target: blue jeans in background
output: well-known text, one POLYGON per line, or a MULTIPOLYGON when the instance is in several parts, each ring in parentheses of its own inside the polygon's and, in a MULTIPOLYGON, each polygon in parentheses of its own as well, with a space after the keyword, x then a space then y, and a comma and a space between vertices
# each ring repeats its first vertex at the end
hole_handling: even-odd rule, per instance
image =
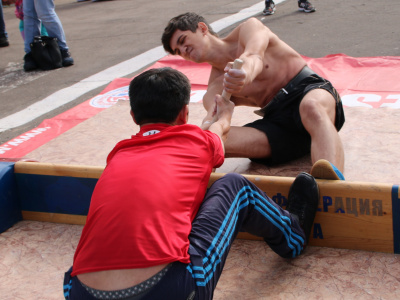
POLYGON ((41 20, 43 24, 47 30, 49 36, 57 38, 59 46, 61 50, 68 50, 68 45, 67 47, 64 31, 61 22, 56 13, 55 10, 54 0, 23 0, 24 24, 25 41, 24 45, 24 49, 27 54, 31 51, 30 47, 30 43, 34 40, 34 37, 40 35, 41 20))
POLYGON ((8 37, 7 34, 5 27, 5 25, 3 11, 2 1, 0 1, 0 37, 8 37))

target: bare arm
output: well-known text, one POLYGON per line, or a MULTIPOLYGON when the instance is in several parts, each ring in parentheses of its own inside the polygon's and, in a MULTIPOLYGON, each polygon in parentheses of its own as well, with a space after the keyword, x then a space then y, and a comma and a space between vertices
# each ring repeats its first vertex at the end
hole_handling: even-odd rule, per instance
POLYGON ((207 92, 203 97, 203 105, 207 112, 207 114, 203 120, 201 127, 204 130, 208 129, 213 121, 215 113, 216 105, 215 98, 217 94, 222 94, 223 88, 223 73, 221 74, 213 68, 211 72, 208 84, 207 92))
POLYGON ((251 18, 237 27, 232 34, 233 35, 227 37, 227 41, 230 42, 236 39, 239 48, 243 50, 239 57, 244 63, 242 69, 238 70, 232 69, 232 63, 229 63, 224 70, 225 74, 223 84, 226 91, 232 94, 240 92, 244 85, 248 84, 254 81, 257 76, 263 71, 264 66, 265 52, 270 45, 270 41, 273 36, 275 36, 265 25, 255 18, 251 18))
POLYGON ((232 69, 233 62, 229 62, 223 71, 213 67, 209 79, 207 91, 203 98, 203 104, 207 112, 207 114, 202 123, 201 127, 206 130, 212 123, 214 112, 214 98, 216 94, 221 94, 223 91, 229 94, 235 94, 240 92, 245 85, 250 83, 263 71, 264 65, 264 59, 265 53, 269 45, 271 39, 274 35, 265 25, 255 18, 251 18, 240 25, 225 39, 226 43, 235 44, 240 54, 239 59, 243 61, 243 65, 241 69, 232 69))
MULTIPOLYGON (((208 130, 216 134, 221 138, 222 144, 224 146, 230 127, 232 115, 233 114, 234 106, 233 102, 225 100, 222 96, 216 94, 215 99, 215 112, 216 120, 210 125, 208 130)), ((224 151, 225 153, 225 148, 224 151)))
MULTIPOLYGON (((209 124, 211 125, 216 119, 216 110, 215 112, 216 107, 213 109, 209 109, 206 117, 203 121, 202 125, 203 129, 207 129, 209 124)), ((240 69, 242 66, 243 65, 243 61, 239 59, 235 59, 234 63, 233 64, 233 69, 240 69)), ((231 97, 231 94, 227 93, 224 89, 222 93, 222 97, 225 101, 229 102, 231 97)), ((207 99, 210 94, 207 95, 207 99)), ((213 83, 215 84, 215 80, 213 83)))

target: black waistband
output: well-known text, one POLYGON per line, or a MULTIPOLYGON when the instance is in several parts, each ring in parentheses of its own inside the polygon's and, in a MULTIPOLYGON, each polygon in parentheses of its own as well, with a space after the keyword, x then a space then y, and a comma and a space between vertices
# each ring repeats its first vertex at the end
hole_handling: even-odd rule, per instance
MULTIPOLYGON (((311 69, 307 66, 305 66, 296 76, 289 81, 289 83, 276 94, 273 99, 274 99, 280 95, 285 94, 290 94, 292 90, 298 86, 302 80, 303 80, 311 75, 316 75, 316 73, 311 69)), ((269 103, 266 106, 258 110, 253 111, 258 115, 263 116, 265 116, 264 115, 269 103)), ((273 101, 272 99, 270 103, 273 101)))
POLYGON ((307 66, 305 66, 287 85, 283 88, 280 90, 287 94, 297 86, 301 83, 300 82, 311 75, 316 75, 316 73, 311 69, 307 66))

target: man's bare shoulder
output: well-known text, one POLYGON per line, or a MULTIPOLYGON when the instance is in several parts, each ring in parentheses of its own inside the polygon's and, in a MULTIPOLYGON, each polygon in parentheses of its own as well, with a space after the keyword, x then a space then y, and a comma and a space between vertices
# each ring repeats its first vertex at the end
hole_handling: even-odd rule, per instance
POLYGON ((260 20, 255 17, 252 17, 250 18, 240 24, 243 24, 249 26, 254 25, 252 26, 256 25, 260 25, 265 26, 260 20))
POLYGON ((259 20, 256 18, 254 17, 252 17, 248 19, 240 24, 237 28, 242 31, 244 30, 246 31, 250 31, 269 30, 269 28, 259 20))
POLYGON ((232 36, 238 35, 239 32, 243 30, 254 29, 255 27, 259 27, 261 26, 266 27, 263 23, 256 18, 254 17, 252 17, 241 23, 236 27, 224 38, 222 39, 226 39, 232 36))
POLYGON ((245 43, 253 37, 271 37, 273 34, 271 30, 255 17, 252 17, 238 25, 235 29, 231 31, 231 33, 226 36, 223 40, 228 43, 232 43, 236 42, 245 43))

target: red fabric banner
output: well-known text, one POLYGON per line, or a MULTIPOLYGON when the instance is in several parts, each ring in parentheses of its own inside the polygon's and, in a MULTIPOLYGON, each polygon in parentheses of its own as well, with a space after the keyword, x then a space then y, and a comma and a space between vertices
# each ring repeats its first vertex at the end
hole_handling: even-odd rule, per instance
MULTIPOLYGON (((311 68, 321 76, 331 81, 340 94, 345 107, 360 107, 375 108, 386 107, 400 109, 400 57, 367 57, 355 58, 340 54, 336 54, 320 58, 312 58, 304 57, 311 68)), ((66 131, 103 110, 111 106, 120 100, 129 100, 128 93, 128 88, 131 78, 118 78, 113 81, 97 96, 51 119, 45 120, 37 127, 0 146, 0 158, 20 158, 66 131)), ((167 56, 157 62, 149 68, 170 67, 180 70, 188 77, 192 85, 191 102, 200 102, 207 88, 208 79, 211 67, 207 64, 198 64, 186 61, 177 56, 167 56)))

